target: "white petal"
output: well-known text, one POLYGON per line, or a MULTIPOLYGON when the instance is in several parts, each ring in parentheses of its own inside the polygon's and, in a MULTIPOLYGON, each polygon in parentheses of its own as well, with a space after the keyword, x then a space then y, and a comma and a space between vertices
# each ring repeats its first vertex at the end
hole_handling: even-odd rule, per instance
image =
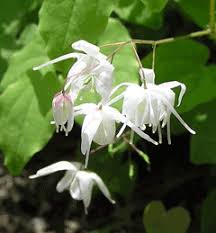
POLYGON ((154 143, 152 144, 158 145, 158 143, 149 136, 143 132, 136 126, 120 113, 115 109, 109 106, 105 106, 104 108, 106 108, 106 111, 109 112, 110 116, 110 120, 111 118, 111 117, 117 121, 124 123, 127 123, 128 126, 141 137, 148 141, 154 143))
POLYGON ((142 131, 136 126, 132 123, 133 122, 128 121, 127 125, 135 132, 141 137, 146 140, 156 145, 158 145, 158 142, 157 142, 150 137, 150 136, 146 134, 142 131))
POLYGON ((85 117, 82 128, 82 132, 81 139, 82 139, 81 144, 81 151, 86 157, 85 167, 87 167, 89 156, 90 149, 92 141, 100 125, 102 120, 102 116, 101 111, 96 111, 94 112, 89 114, 85 117))
POLYGON ((37 178, 43 176, 45 176, 58 171, 67 170, 76 171, 78 170, 76 166, 75 164, 74 166, 74 164, 67 161, 61 161, 59 162, 58 162, 43 168, 37 171, 38 172, 34 175, 32 175, 28 178, 32 179, 37 178))
POLYGON ((88 42, 84 40, 81 40, 77 41, 72 44, 72 48, 79 51, 82 51, 91 56, 94 56, 98 54, 100 50, 100 48, 95 45, 88 42))
POLYGON ((93 178, 94 180, 101 191, 108 200, 113 204, 115 204, 115 202, 111 197, 111 195, 109 191, 106 186, 102 180, 97 174, 93 173, 91 173, 92 180, 93 178))
POLYGON ((167 139, 169 146, 171 143, 171 138, 170 125, 170 117, 168 117, 167 124, 167 139))
POLYGON ((76 200, 81 200, 83 199, 80 188, 79 179, 77 179, 77 172, 76 174, 70 185, 69 190, 71 197, 76 200))
POLYGON ((122 94, 118 95, 112 99, 107 103, 107 105, 111 105, 117 102, 123 98, 124 97, 124 93, 120 93, 122 94))
POLYGON ((101 95, 102 99, 105 103, 109 100, 109 96, 111 92, 112 88, 112 71, 110 72, 103 71, 94 79, 96 80, 95 83, 96 90, 99 95, 101 95))
POLYGON ((130 121, 135 122, 136 115, 135 114, 137 107, 144 98, 145 94, 143 88, 137 85, 131 85, 133 86, 129 86, 124 93, 124 97, 122 109, 122 113, 127 116, 127 117, 130 121))
POLYGON ((125 122, 120 129, 117 135, 115 136, 118 138, 122 135, 124 131, 127 126, 127 122, 125 122))
POLYGON ((121 83, 113 88, 110 94, 110 98, 119 88, 126 86, 130 86, 137 85, 137 84, 126 82, 125 83, 121 83))
POLYGON ((92 195, 92 192, 94 184, 94 180, 93 180, 90 172, 80 171, 77 174, 77 178, 79 182, 79 185, 80 191, 84 205, 86 212, 90 204, 92 195))
POLYGON ((62 192, 67 189, 69 189, 70 185, 73 180, 76 173, 75 171, 66 171, 65 175, 63 177, 57 184, 56 188, 57 192, 62 192))
POLYGON ((183 97, 186 91, 186 86, 184 84, 177 81, 170 81, 172 82, 168 82, 158 85, 158 87, 168 88, 170 89, 180 86, 181 88, 180 94, 178 100, 178 105, 177 105, 178 107, 181 103, 183 97))
POLYGON ((98 128, 93 140, 96 143, 100 145, 105 145, 112 144, 114 140, 115 136, 116 129, 116 125, 115 120, 109 118, 109 114, 108 117, 105 111, 102 116, 103 118, 100 124, 99 128, 98 128))
POLYGON ((98 108, 96 104, 90 103, 85 103, 87 104, 82 104, 74 107, 75 114, 76 116, 78 112, 79 115, 86 115, 93 112, 97 111, 98 108))
POLYGON ((78 53, 70 53, 65 55, 64 55, 50 61, 46 63, 33 68, 33 70, 38 70, 49 65, 56 63, 60 61, 66 60, 70 58, 79 58, 80 54, 78 53))
POLYGON ((139 74, 140 72, 140 77, 141 75, 142 77, 141 72, 144 72, 144 76, 146 83, 149 83, 154 84, 155 82, 155 73, 153 69, 143 68, 141 70, 140 68, 139 74))
POLYGON ((174 108, 164 96, 158 93, 154 93, 156 94, 160 97, 158 98, 161 98, 164 103, 165 103, 168 108, 179 121, 191 134, 195 134, 196 132, 189 127, 186 123, 177 112, 174 108))

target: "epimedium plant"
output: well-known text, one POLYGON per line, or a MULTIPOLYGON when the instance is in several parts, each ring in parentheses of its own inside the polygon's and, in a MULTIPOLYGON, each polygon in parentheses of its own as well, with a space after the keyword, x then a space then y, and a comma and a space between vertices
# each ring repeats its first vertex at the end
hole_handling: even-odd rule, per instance
MULTIPOLYGON (((187 86, 187 92, 179 112, 185 115, 191 111, 195 111, 198 105, 215 101, 214 65, 206 66, 209 55, 208 48, 193 39, 205 36, 214 39, 215 35, 215 1, 211 0, 205 11, 200 12, 190 11, 190 4, 183 0, 176 1, 180 8, 203 29, 185 35, 156 40, 142 39, 132 39, 127 30, 120 20, 111 16, 119 17, 123 21, 155 28, 162 23, 163 13, 168 1, 133 0, 121 1, 109 1, 103 0, 95 1, 79 0, 75 1, 67 0, 44 0, 40 10, 38 27, 34 23, 22 32, 22 24, 25 20, 25 13, 21 12, 16 18, 21 20, 16 24, 13 13, 9 19, 2 13, 0 42, 3 46, 8 35, 13 41, 17 34, 21 34, 19 43, 15 43, 14 48, 1 49, 1 56, 0 63, 8 61, 8 66, 1 82, 0 110, 0 123, 1 129, 0 146, 5 156, 5 164, 13 175, 18 175, 33 155, 44 147, 53 135, 54 129, 50 122, 56 125, 57 131, 65 131, 66 136, 73 129, 74 119, 82 126, 81 139, 81 152, 86 156, 85 165, 63 161, 49 166, 38 171, 32 178, 46 175, 59 170, 68 170, 57 186, 57 191, 69 190, 72 197, 77 200, 83 200, 86 212, 90 202, 93 185, 97 184, 107 198, 114 203, 106 186, 98 175, 87 170, 92 141, 99 145, 99 149, 116 142, 116 123, 122 123, 120 130, 117 134, 118 140, 123 140, 125 147, 130 146, 149 163, 149 158, 136 145, 134 141, 134 132, 146 140, 156 145, 162 142, 162 127, 167 126, 167 142, 171 144, 170 117, 172 113, 191 134, 195 133, 183 120, 175 109, 175 94, 172 89, 176 87, 181 87, 178 102, 179 106, 187 86), (138 55, 137 46, 152 46, 152 52, 142 59, 138 55), (147 133, 148 128, 152 129, 153 133, 158 132, 158 139, 152 139, 152 134, 147 133), (80 121, 79 115, 85 115, 84 122, 80 121), (138 15, 133 12, 141 7, 138 15), (123 134, 127 126, 131 129, 123 134), (70 44, 76 52, 71 52, 70 44), (10 56, 10 50, 15 51, 10 56)), ((215 163, 215 158, 210 154, 207 158, 200 156, 198 147, 199 141, 203 139, 207 123, 198 122, 195 126, 199 129, 198 135, 191 140, 191 160, 196 163, 215 163)), ((40 7, 37 2, 24 6, 30 12, 40 7)), ((212 127, 209 132, 213 131, 212 127)))

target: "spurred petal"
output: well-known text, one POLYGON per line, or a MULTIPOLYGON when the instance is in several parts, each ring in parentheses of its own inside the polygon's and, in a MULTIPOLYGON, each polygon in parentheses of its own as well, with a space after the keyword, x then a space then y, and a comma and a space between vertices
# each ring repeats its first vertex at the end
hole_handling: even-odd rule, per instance
POLYGON ((136 126, 125 117, 117 110, 109 106, 104 106, 105 109, 106 107, 106 111, 109 112, 110 115, 110 119, 113 119, 117 121, 122 123, 126 123, 129 127, 141 137, 148 141, 154 143, 152 144, 158 145, 158 143, 149 136, 143 132, 136 126))
POLYGON ((165 104, 168 108, 179 121, 191 134, 195 134, 196 132, 189 127, 186 123, 177 112, 174 108, 165 97, 157 92, 155 92, 156 96, 157 94, 160 99, 161 97, 161 99, 165 104))
POLYGON ((177 105, 178 107, 181 103, 183 97, 186 91, 186 86, 184 84, 177 81, 170 81, 172 82, 168 82, 158 85, 158 87, 168 88, 170 89, 180 86, 181 88, 180 94, 178 100, 178 105, 177 105))
POLYGON ((100 177, 96 174, 95 173, 91 173, 91 176, 93 180, 94 180, 101 191, 108 200, 113 204, 115 204, 115 202, 112 198, 110 193, 106 186, 100 177))
POLYGON ((50 61, 48 62, 33 68, 33 70, 38 70, 49 65, 56 63, 60 61, 66 60, 70 58, 79 58, 80 54, 78 53, 68 53, 70 54, 66 54, 50 61))
POLYGON ((77 41, 72 44, 72 48, 76 50, 84 52, 89 55, 92 56, 94 56, 98 54, 100 50, 100 48, 95 45, 88 42, 84 40, 80 40, 78 41, 77 41))
POLYGON ((39 178, 37 177, 45 176, 58 171, 67 170, 76 171, 78 170, 77 165, 78 164, 80 163, 76 163, 76 165, 75 165, 72 163, 65 161, 61 161, 59 162, 58 162, 43 168, 37 171, 38 172, 34 175, 29 176, 30 179, 39 178))

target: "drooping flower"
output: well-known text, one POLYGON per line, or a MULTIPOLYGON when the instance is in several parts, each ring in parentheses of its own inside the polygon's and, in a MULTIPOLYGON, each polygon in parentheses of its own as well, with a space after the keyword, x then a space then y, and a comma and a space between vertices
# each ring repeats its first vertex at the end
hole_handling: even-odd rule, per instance
POLYGON ((141 137, 150 142, 156 145, 159 144, 149 136, 143 132, 124 116, 116 109, 110 106, 109 107, 109 102, 106 104, 83 104, 75 107, 76 111, 75 112, 76 115, 85 115, 84 121, 82 127, 82 133, 81 150, 84 155, 86 155, 86 159, 85 166, 87 167, 89 156, 92 141, 100 145, 107 145, 113 143, 116 133, 116 122, 120 122, 129 127, 141 137))
POLYGON ((122 112, 125 116, 137 126, 143 130, 145 129, 146 125, 152 126, 153 133, 158 129, 159 137, 159 142, 162 143, 161 127, 167 126, 167 135, 168 143, 171 144, 170 129, 170 117, 172 113, 180 122, 190 133, 195 134, 195 133, 184 121, 176 111, 174 107, 175 101, 175 94, 171 89, 180 86, 181 90, 178 100, 178 107, 181 103, 181 101, 186 89, 185 85, 179 82, 175 81, 167 82, 162 84, 156 85, 154 80, 155 78, 155 74, 153 70, 144 68, 139 72, 144 72, 147 89, 144 88, 144 86, 140 86, 136 84, 129 85, 124 93, 124 99, 123 103, 122 112))
POLYGON ((66 135, 66 137, 71 130, 72 130, 74 123, 74 110, 72 98, 70 95, 63 92, 61 92, 56 94, 52 102, 52 106, 54 122, 52 122, 56 125, 56 129, 57 133, 60 130, 64 130, 66 135))
POLYGON ((62 192, 65 190, 69 190, 71 197, 76 200, 82 200, 84 205, 85 211, 86 214, 91 201, 93 186, 97 184, 98 187, 107 199, 113 204, 115 204, 115 202, 111 197, 110 193, 106 186, 100 177, 95 173, 89 171, 79 170, 82 169, 82 164, 75 162, 72 163, 67 161, 61 161, 59 162, 58 162, 38 170, 36 174, 29 177, 31 179, 37 178, 43 176, 45 176, 58 171, 61 171, 66 170, 65 174, 61 180, 57 184, 56 188, 58 192, 62 192))
POLYGON ((86 83, 89 83, 91 80, 95 86, 97 92, 101 95, 102 99, 107 99, 112 88, 112 75, 114 68, 112 64, 108 61, 106 56, 100 52, 100 48, 84 40, 80 40, 72 44, 72 48, 81 52, 75 52, 67 54, 34 68, 32 69, 36 70, 40 69, 51 64, 57 63, 57 62, 72 58, 76 58, 77 60, 72 66, 67 74, 67 78, 64 90, 69 90, 75 86, 77 91, 78 91, 85 87, 86 83))

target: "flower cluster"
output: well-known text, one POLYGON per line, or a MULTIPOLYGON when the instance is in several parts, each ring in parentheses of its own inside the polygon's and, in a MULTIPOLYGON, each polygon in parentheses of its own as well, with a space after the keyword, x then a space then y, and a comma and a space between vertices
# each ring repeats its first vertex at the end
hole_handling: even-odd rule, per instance
MULTIPOLYGON (((116 124, 121 122, 122 126, 116 137, 121 136, 127 126, 144 139, 158 146, 158 142, 151 138, 145 131, 146 127, 151 127, 154 134, 158 130, 159 139, 159 143, 162 143, 162 137, 161 128, 167 126, 167 139, 169 144, 171 143, 170 128, 170 117, 172 113, 188 131, 193 134, 195 133, 183 120, 174 108, 175 102, 175 94, 172 89, 179 86, 181 90, 178 100, 178 107, 186 90, 185 85, 176 81, 169 82, 158 85, 155 84, 155 75, 154 70, 150 69, 140 68, 141 81, 145 82, 141 85, 129 83, 123 83, 113 88, 112 83, 114 76, 114 67, 106 56, 100 52, 100 48, 85 41, 81 40, 72 44, 72 48, 78 52, 71 53, 67 54, 34 68, 35 71, 49 65, 74 57, 76 61, 72 66, 68 72, 63 90, 55 95, 52 105, 54 121, 52 123, 56 125, 56 131, 65 131, 66 136, 72 130, 74 123, 74 118, 80 115, 85 116, 82 126, 81 139, 81 152, 86 156, 85 163, 85 168, 87 168, 92 141, 99 145, 108 145, 114 142, 116 135, 116 124), (90 86, 100 95, 101 99, 99 103, 85 103, 80 105, 76 105, 76 100, 79 96, 81 91, 88 91, 90 86), (116 102, 123 98, 122 112, 111 106, 116 102), (121 86, 126 86, 125 90, 120 94, 113 97, 116 92, 121 86)), ((113 202, 106 187, 100 178, 94 173, 83 171, 81 165, 63 161, 40 170, 32 178, 46 175, 59 170, 67 170, 66 174, 57 186, 57 191, 69 190, 72 197, 77 200, 83 200, 86 211, 90 203, 92 187, 95 182, 107 198, 113 202)))

